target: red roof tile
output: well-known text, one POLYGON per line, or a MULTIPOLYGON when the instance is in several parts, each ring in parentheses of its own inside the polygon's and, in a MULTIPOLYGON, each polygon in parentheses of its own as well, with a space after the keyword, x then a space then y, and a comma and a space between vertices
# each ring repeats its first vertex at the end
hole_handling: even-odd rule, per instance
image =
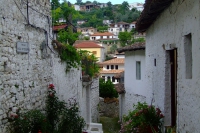
POLYGON ((76 49, 77 48, 103 48, 103 47, 94 42, 86 41, 82 42, 79 42, 81 43, 75 44, 76 49))
POLYGON ((98 33, 94 33, 94 34, 90 36, 114 36, 114 34, 112 33, 106 32, 102 32, 104 33, 96 32, 98 33))
POLYGON ((53 30, 56 31, 61 29, 65 29, 67 25, 68 24, 65 24, 61 25, 53 26, 53 30))
POLYGON ((110 64, 124 64, 124 58, 115 58, 107 61, 105 61, 101 63, 99 63, 103 65, 110 64))

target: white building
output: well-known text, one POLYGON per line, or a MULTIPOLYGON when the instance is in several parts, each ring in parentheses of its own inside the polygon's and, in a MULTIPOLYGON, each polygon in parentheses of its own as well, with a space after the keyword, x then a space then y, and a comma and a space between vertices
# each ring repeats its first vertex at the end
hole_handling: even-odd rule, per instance
POLYGON ((146 72, 147 84, 146 88, 149 93, 152 94, 152 98, 153 104, 161 108, 165 115, 164 120, 164 126, 169 126, 176 127, 176 132, 183 133, 198 133, 200 130, 199 121, 200 123, 200 88, 200 44, 199 46, 200 40, 199 34, 200 32, 200 2, 197 0, 190 0, 182 1, 176 0, 172 1, 167 0, 157 1, 146 0, 145 6, 142 14, 138 20, 136 26, 137 31, 142 32, 146 32, 146 72), (154 15, 154 19, 152 19, 152 15, 154 15))
POLYGON ((100 33, 102 32, 97 32, 91 35, 90 36, 90 40, 94 40, 103 39, 110 39, 114 38, 114 34, 107 32, 100 33))
POLYGON ((136 3, 130 3, 129 6, 129 10, 133 9, 134 8, 135 8, 139 11, 143 11, 144 7, 143 8, 144 4, 142 3, 134 2, 136 3))
POLYGON ((127 115, 129 111, 133 109, 133 104, 137 104, 138 100, 141 101, 146 101, 146 96, 147 98, 149 94, 148 93, 146 90, 145 81, 145 43, 134 43, 136 44, 126 46, 122 48, 119 48, 118 51, 120 53, 125 52, 125 56, 124 69, 125 69, 124 78, 125 79, 124 84, 125 93, 120 94, 119 101, 119 115, 120 119, 121 119, 123 115, 127 115))
POLYGON ((99 64, 103 66, 102 70, 100 72, 100 78, 101 76, 104 80, 105 78, 105 81, 110 80, 114 83, 112 84, 116 84, 120 82, 124 82, 119 80, 123 80, 124 68, 124 58, 115 58, 107 61, 105 61, 99 64), (118 76, 119 75, 121 76, 118 76))
POLYGON ((119 23, 111 24, 110 25, 109 29, 108 27, 108 32, 113 33, 116 37, 117 38, 118 38, 119 32, 123 32, 127 31, 130 32, 133 27, 131 26, 134 26, 131 22, 131 25, 129 23, 123 22, 117 22, 119 23))

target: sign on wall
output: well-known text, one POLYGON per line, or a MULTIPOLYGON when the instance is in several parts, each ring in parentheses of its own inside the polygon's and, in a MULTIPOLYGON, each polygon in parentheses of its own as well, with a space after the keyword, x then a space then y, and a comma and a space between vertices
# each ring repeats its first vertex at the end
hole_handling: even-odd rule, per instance
POLYGON ((29 51, 29 44, 26 42, 17 42, 16 48, 18 53, 28 53, 29 51))

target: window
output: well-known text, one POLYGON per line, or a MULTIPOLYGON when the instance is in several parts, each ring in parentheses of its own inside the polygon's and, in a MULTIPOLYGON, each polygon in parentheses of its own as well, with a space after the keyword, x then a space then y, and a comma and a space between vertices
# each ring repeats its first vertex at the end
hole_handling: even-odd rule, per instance
POLYGON ((140 61, 136 61, 136 78, 137 80, 141 80, 141 62, 140 61))
POLYGON ((112 82, 115 82, 115 77, 113 75, 112 80, 112 82))
POLYGON ((107 79, 107 81, 110 80, 110 76, 108 76, 107 79))
POLYGON ((103 36, 101 36, 101 39, 103 39, 103 36))
POLYGON ((111 65, 111 69, 114 69, 114 65, 111 65))
POLYGON ((95 56, 97 53, 97 51, 92 51, 92 52, 95 56))
POLYGON ((109 36, 106 37, 109 38, 109 36))
POLYGON ((117 70, 118 69, 118 65, 115 65, 115 69, 117 70))
POLYGON ((109 69, 109 65, 107 65, 107 69, 109 69))
POLYGON ((185 74, 186 72, 186 79, 192 79, 192 64, 193 66, 192 61, 192 37, 191 33, 189 34, 184 36, 184 49, 185 57, 186 69, 185 74))
POLYGON ((92 40, 95 40, 97 38, 93 37, 92 36, 92 40))

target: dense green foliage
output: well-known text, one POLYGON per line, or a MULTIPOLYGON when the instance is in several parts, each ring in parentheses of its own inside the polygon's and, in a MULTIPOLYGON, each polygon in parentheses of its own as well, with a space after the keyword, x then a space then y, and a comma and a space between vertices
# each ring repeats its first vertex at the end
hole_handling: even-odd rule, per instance
POLYGON ((99 93, 100 97, 107 98, 105 97, 114 98, 114 97, 117 98, 118 96, 118 94, 114 87, 114 85, 110 80, 106 81, 100 78, 99 83, 99 93))
POLYGON ((10 133, 40 133, 38 132, 47 133, 81 133, 85 125, 84 119, 80 116, 79 115, 79 111, 76 100, 72 98, 68 100, 70 102, 66 103, 64 101, 60 101, 56 95, 56 92, 53 84, 50 84, 48 88, 48 92, 46 102, 46 109, 44 110, 30 110, 26 112, 21 112, 18 110, 17 114, 13 115, 11 115, 8 119, 10 123, 10 125, 8 129, 10 133))
POLYGON ((164 117, 159 108, 155 108, 155 106, 151 105, 147 105, 147 103, 142 103, 138 102, 138 104, 134 105, 133 106, 134 110, 130 111, 129 114, 124 116, 123 119, 123 124, 122 122, 120 133, 131 133, 129 132, 136 133, 146 133, 150 130, 152 130, 157 133, 161 133, 162 121, 163 117, 164 117))
MULTIPOLYGON (((53 0, 53 2, 51 2, 56 4, 52 4, 52 13, 53 21, 56 25, 56 22, 58 22, 59 18, 63 18, 68 21, 66 22, 68 23, 70 15, 71 15, 73 25, 76 25, 78 20, 84 20, 87 22, 83 24, 82 23, 81 27, 91 27, 98 28, 99 26, 103 26, 103 20, 111 20, 114 22, 118 22, 123 21, 129 23, 136 21, 139 16, 141 12, 136 10, 136 9, 129 10, 129 6, 127 2, 125 1, 121 4, 117 5, 113 5, 110 1, 106 4, 109 6, 98 9, 92 9, 92 10, 88 12, 84 11, 76 11, 73 6, 66 2, 59 3, 58 0, 53 0)), ((96 1, 90 2, 92 1, 86 1, 84 4, 81 0, 77 0, 77 3, 75 4, 82 5, 83 5, 87 3, 92 3, 97 5, 101 4, 100 3, 96 1)))

